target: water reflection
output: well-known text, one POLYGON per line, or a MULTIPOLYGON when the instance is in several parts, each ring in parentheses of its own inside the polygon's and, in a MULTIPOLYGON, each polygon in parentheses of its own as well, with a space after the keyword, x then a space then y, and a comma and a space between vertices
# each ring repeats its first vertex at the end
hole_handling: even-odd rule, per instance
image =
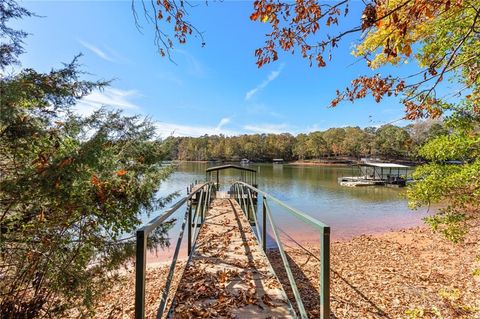
MULTIPOLYGON (((347 167, 298 166, 285 164, 251 164, 246 167, 257 169, 257 177, 258 187, 290 205, 307 213, 332 227, 332 235, 334 239, 347 238, 364 233, 374 233, 420 225, 426 212, 422 211, 413 212, 408 209, 404 189, 394 189, 381 186, 359 187, 354 188, 341 186, 337 183, 337 179, 343 176, 352 175, 352 169, 347 167)), ((178 190, 182 196, 186 193, 186 188, 193 180, 205 180, 205 168, 215 165, 204 163, 180 163, 170 178, 161 185, 160 194, 166 195, 178 190)), ((287 214, 281 209, 272 205, 272 212, 279 227, 297 240, 304 241, 309 241, 312 235, 317 239, 317 234, 307 230, 305 226, 287 214)), ((239 176, 236 170, 225 170, 220 173, 220 183, 227 186, 239 176)), ((177 227, 173 227, 170 237, 175 238, 174 232, 177 227)), ((179 214, 184 214, 184 210, 179 210, 179 214)))

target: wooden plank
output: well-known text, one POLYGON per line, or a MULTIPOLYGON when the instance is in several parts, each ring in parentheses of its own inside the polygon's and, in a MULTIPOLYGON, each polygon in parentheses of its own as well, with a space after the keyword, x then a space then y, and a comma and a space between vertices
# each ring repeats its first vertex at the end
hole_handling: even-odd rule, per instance
POLYGON ((292 318, 286 295, 281 285, 271 269, 269 262, 257 241, 245 215, 236 201, 231 199, 215 199, 206 216, 206 220, 200 231, 192 258, 188 264, 179 285, 171 313, 173 318, 206 317, 241 318, 292 318))

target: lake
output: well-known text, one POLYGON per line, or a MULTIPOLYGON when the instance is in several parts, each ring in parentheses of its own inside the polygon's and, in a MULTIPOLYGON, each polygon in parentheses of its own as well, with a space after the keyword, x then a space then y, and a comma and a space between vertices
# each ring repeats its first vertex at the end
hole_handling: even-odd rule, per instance
MULTIPOLYGON (((415 211, 409 210, 405 196, 405 189, 380 186, 356 187, 350 187, 340 186, 337 181, 338 177, 355 175, 351 167, 313 166, 306 166, 283 164, 249 164, 247 167, 257 170, 257 178, 258 188, 263 190, 291 206, 304 212, 330 226, 333 240, 348 239, 356 235, 379 233, 423 224, 422 220, 427 214, 426 209, 415 211)), ((213 165, 205 163, 182 162, 168 180, 162 183, 158 194, 166 195, 178 190, 182 196, 186 195, 186 187, 195 180, 205 180, 205 169, 213 165)), ((270 203, 271 208, 274 219, 281 231, 284 238, 294 239, 299 242, 318 242, 319 234, 308 226, 286 213, 284 209, 270 203)), ((221 171, 221 184, 232 183, 237 175, 234 170, 221 171)), ((170 231, 170 238, 175 239, 178 233, 179 223, 170 231)), ((179 219, 183 218, 184 208, 175 216, 179 219)))

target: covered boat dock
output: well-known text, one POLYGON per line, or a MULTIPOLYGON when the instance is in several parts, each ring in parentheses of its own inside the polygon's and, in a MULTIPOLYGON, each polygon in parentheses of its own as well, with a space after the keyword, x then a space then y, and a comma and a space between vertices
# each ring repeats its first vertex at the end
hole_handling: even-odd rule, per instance
POLYGON ((218 190, 220 186, 220 171, 228 169, 232 169, 240 172, 238 180, 251 185, 257 188, 256 170, 254 169, 236 165, 229 164, 225 165, 212 167, 206 169, 206 182, 211 181, 216 183, 216 189, 218 190))
POLYGON ((344 186, 359 186, 382 185, 394 187, 404 187, 408 178, 409 170, 411 170, 410 166, 392 163, 376 162, 367 162, 357 165, 360 172, 360 176, 342 177, 338 179, 339 183, 344 186))

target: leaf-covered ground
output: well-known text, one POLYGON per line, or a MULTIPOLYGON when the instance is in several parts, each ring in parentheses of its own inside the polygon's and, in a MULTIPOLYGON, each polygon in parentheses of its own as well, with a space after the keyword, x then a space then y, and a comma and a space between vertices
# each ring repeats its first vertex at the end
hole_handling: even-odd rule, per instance
MULTIPOLYGON (((332 243, 332 318, 480 318, 480 278, 472 275, 475 267, 480 268, 480 262, 476 257, 480 252, 480 227, 476 227, 470 232, 464 243, 454 245, 425 228, 418 228, 372 236, 361 236, 348 241, 332 243)), ((292 268, 307 308, 312 318, 318 318, 318 249, 307 245, 302 247, 288 243, 287 250, 292 268)), ((134 271, 124 275, 116 287, 110 290, 97 309, 97 318, 133 318, 134 310, 134 271)), ((153 318, 167 271, 166 267, 149 269, 147 275, 147 316, 153 318)), ((285 275, 281 270, 281 261, 277 251, 270 251, 269 256, 282 282, 286 283, 285 275)), ((288 287, 286 292, 292 297, 288 287)))
MULTIPOLYGON (((109 289, 96 307, 96 314, 94 318, 123 319, 127 319, 134 318, 135 279, 135 272, 133 268, 127 271, 119 277, 116 285, 109 289)), ((156 265, 147 269, 146 274, 145 310, 146 318, 155 318, 165 283, 169 270, 169 265, 156 265)), ((179 261, 176 269, 174 273, 174 279, 170 290, 172 293, 177 284, 183 268, 185 265, 185 261, 179 261)), ((69 318, 77 318, 74 315, 69 318)))
MULTIPOLYGON (((335 242, 332 246, 331 301, 333 318, 480 318, 480 277, 473 276, 474 269, 480 267, 480 260, 476 256, 480 255, 480 227, 473 228, 463 244, 452 244, 439 235, 433 234, 428 228, 420 227, 401 231, 372 236, 361 236, 349 241, 335 242)), ((311 318, 318 318, 319 297, 318 299, 319 250, 311 246, 290 245, 286 247, 292 269, 311 318)), ((285 273, 281 270, 281 260, 277 251, 270 251, 269 256, 291 299, 294 295, 289 291, 285 273)))

